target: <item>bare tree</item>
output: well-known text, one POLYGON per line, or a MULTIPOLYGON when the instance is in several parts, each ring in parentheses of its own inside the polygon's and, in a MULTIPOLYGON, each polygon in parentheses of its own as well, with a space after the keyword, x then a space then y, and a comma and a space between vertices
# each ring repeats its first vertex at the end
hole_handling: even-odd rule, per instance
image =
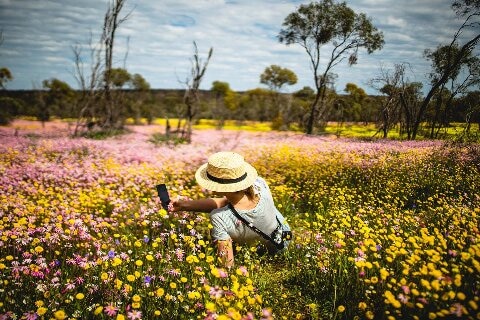
POLYGON ((196 42, 193 42, 194 50, 193 58, 191 58, 191 64, 192 64, 190 76, 185 81, 186 88, 183 101, 186 107, 185 116, 186 122, 182 130, 182 138, 189 142, 191 141, 192 127, 193 118, 194 118, 198 110, 200 102, 199 89, 202 80, 206 71, 208 65, 213 53, 213 48, 210 48, 206 60, 202 61, 199 55, 198 48, 196 42))
POLYGON ((79 110, 76 124, 73 135, 76 136, 92 128, 94 121, 97 117, 97 112, 96 102, 101 94, 100 88, 102 79, 102 64, 101 57, 102 49, 101 44, 96 46, 92 44, 92 35, 90 35, 89 49, 90 51, 90 67, 87 74, 85 68, 85 63, 82 57, 82 51, 81 46, 77 45, 71 48, 74 55, 75 67, 74 76, 80 88, 80 96, 77 103, 77 110, 79 110))
POLYGON ((102 41, 104 45, 105 64, 104 73, 104 84, 105 106, 105 116, 102 120, 101 126, 105 129, 114 129, 123 127, 123 122, 118 117, 118 111, 116 113, 114 99, 111 92, 112 82, 113 55, 115 38, 116 32, 120 25, 128 19, 131 13, 126 14, 123 18, 119 16, 127 0, 111 0, 104 18, 104 23, 102 37, 102 41))
POLYGON ((407 134, 408 138, 411 138, 414 116, 417 112, 418 108, 419 90, 421 88, 418 83, 410 81, 407 75, 407 70, 408 64, 402 63, 400 64, 395 64, 393 71, 386 70, 382 65, 381 70, 381 74, 376 78, 369 81, 370 85, 385 95, 383 100, 380 118, 381 118, 378 132, 383 132, 383 138, 387 138, 389 130, 400 123, 400 132, 407 134))

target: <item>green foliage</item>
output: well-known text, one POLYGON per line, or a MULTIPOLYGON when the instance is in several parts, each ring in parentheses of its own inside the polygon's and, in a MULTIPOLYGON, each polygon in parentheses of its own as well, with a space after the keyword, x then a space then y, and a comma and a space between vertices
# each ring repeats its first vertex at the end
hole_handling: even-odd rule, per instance
POLYGON ((285 84, 292 85, 296 84, 298 79, 295 73, 289 69, 281 67, 277 65, 272 65, 264 69, 264 72, 260 76, 260 83, 267 85, 271 90, 276 91, 280 91, 285 84))
POLYGON ((21 101, 18 100, 13 98, 7 97, 0 97, 0 125, 8 125, 21 111, 23 106, 22 105, 21 101))
POLYGON ((160 133, 154 133, 149 140, 149 141, 158 146, 165 145, 171 146, 175 146, 181 144, 186 144, 189 142, 183 137, 182 137, 172 134, 167 136, 167 135, 160 133))
POLYGON ((3 67, 1 68, 0 69, 0 87, 1 89, 5 89, 5 84, 10 81, 13 80, 13 76, 11 72, 8 68, 3 67))
POLYGON ((105 140, 109 138, 122 135, 128 132, 124 129, 111 129, 109 130, 97 130, 89 131, 85 132, 82 136, 90 139, 97 140, 105 140))

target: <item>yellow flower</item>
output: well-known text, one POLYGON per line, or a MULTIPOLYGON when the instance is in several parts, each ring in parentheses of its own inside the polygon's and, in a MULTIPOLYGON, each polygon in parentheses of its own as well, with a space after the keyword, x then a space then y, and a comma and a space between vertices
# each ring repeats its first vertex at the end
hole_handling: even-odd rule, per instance
POLYGON ((40 316, 44 315, 47 311, 48 309, 44 307, 40 307, 38 308, 36 313, 40 316))
POLYGON ((117 314, 116 319, 117 320, 125 320, 125 316, 122 314, 117 314))
POLYGON ((157 310, 155 310, 154 313, 155 316, 160 316, 161 315, 161 311, 157 310))
POLYGON ((102 306, 98 306, 94 311, 94 315, 98 315, 102 313, 103 309, 103 308, 102 306))
POLYGON ((62 320, 66 318, 67 317, 64 311, 65 310, 57 310, 59 311, 55 311, 54 314, 55 319, 60 320, 62 320))
POLYGON ((139 260, 136 260, 135 262, 136 266, 140 267, 141 266, 143 265, 143 261, 139 260))
POLYGON ((460 292, 457 293, 457 298, 460 300, 465 300, 466 297, 464 293, 460 292))
POLYGON ((163 288, 159 288, 155 291, 155 295, 158 297, 162 297, 164 294, 164 290, 163 288))
POLYGON ((137 309, 139 309, 141 304, 138 302, 133 302, 132 304, 132 308, 137 309))
POLYGON ((116 257, 115 256, 112 262, 112 266, 114 266, 114 267, 119 265, 123 262, 122 261, 120 258, 116 257))
POLYGON ((43 247, 39 246, 35 247, 34 251, 38 254, 42 253, 44 251, 43 247))
POLYGON ((211 302, 207 302, 205 305, 205 308, 207 311, 214 312, 216 311, 216 307, 215 303, 211 302))
POLYGON ((132 298, 133 301, 135 302, 139 302, 141 301, 141 297, 139 295, 135 294, 132 298))
POLYGON ((38 307, 40 307, 44 306, 44 302, 41 300, 39 300, 35 302, 35 305, 38 307))
POLYGON ((83 293, 77 293, 75 297, 77 300, 81 300, 85 298, 83 297, 85 297, 83 293))
POLYGON ((381 269, 380 270, 381 279, 383 280, 387 280, 385 279, 389 276, 389 272, 386 269, 383 268, 381 269))
POLYGON ((154 259, 155 258, 151 255, 149 253, 146 257, 147 260, 149 261, 153 261, 154 259))
POLYGON ((474 300, 471 300, 468 302, 470 306, 473 310, 477 310, 478 309, 478 305, 477 304, 474 300))
POLYGON ((170 288, 172 289, 176 289, 177 288, 177 284, 175 282, 171 282, 170 284, 170 288))
POLYGON ((185 277, 181 277, 180 281, 183 283, 185 283, 189 280, 185 277))
POLYGON ((136 279, 134 275, 129 274, 128 276, 127 274, 127 280, 131 282, 135 281, 135 279, 136 279))
POLYGON ((337 311, 341 313, 345 311, 345 307, 343 305, 339 305, 341 306, 338 306, 337 311))
POLYGON ((367 305, 365 302, 360 302, 358 305, 359 309, 362 310, 366 309, 367 305))
POLYGON ((108 278, 108 274, 105 272, 104 271, 101 275, 101 280, 107 280, 108 278))

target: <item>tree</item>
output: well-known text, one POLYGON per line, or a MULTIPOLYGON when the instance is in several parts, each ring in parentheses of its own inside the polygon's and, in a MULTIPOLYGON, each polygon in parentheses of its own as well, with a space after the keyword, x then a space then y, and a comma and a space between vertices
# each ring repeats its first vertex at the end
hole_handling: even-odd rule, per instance
POLYGON ((123 127, 123 121, 116 116, 122 113, 117 111, 114 98, 111 91, 114 84, 112 83, 113 57, 114 47, 116 32, 121 24, 127 20, 131 12, 121 18, 120 14, 127 0, 110 0, 104 18, 102 33, 98 44, 94 46, 90 35, 90 67, 88 72, 85 71, 85 64, 83 59, 81 46, 77 45, 72 48, 74 54, 75 70, 74 75, 80 87, 80 96, 77 107, 79 112, 74 133, 75 136, 86 130, 91 131, 96 125, 100 128, 107 131, 123 127))
POLYGON ((3 68, 0 68, 0 88, 4 90, 6 89, 5 83, 6 84, 8 82, 13 80, 13 76, 9 69, 5 67, 1 67, 3 68))
POLYGON ((309 58, 313 73, 316 95, 310 107, 310 113, 306 130, 308 134, 312 134, 314 123, 323 116, 326 110, 325 100, 327 85, 327 79, 333 68, 347 57, 350 65, 356 64, 358 59, 358 52, 360 48, 365 48, 369 54, 382 48, 384 43, 383 36, 372 24, 369 18, 363 13, 357 14, 344 3, 336 3, 331 0, 323 0, 319 2, 313 2, 307 5, 301 5, 297 10, 286 17, 278 37, 280 42, 286 45, 297 44, 304 48, 309 58), (323 73, 320 70, 320 49, 330 42, 333 48, 323 73))
POLYGON ((42 86, 46 91, 43 92, 43 97, 40 110, 39 119, 42 121, 49 121, 51 113, 57 114, 63 117, 69 117, 73 113, 75 104, 75 91, 65 82, 55 78, 50 79, 42 81, 42 86))
POLYGON ((226 82, 218 81, 214 81, 212 84, 211 91, 215 97, 214 106, 212 112, 213 116, 219 120, 217 126, 219 129, 223 127, 226 116, 226 111, 227 113, 228 108, 226 104, 227 97, 231 97, 230 93, 232 92, 230 85, 226 82))
POLYGON ((421 94, 419 90, 421 89, 421 84, 409 80, 407 73, 408 64, 395 64, 393 72, 382 67, 380 76, 369 81, 370 85, 376 89, 381 93, 385 95, 382 100, 381 113, 380 118, 381 118, 378 132, 383 132, 383 138, 387 138, 389 130, 399 123, 402 132, 406 132, 408 137, 411 138, 414 116, 418 111, 418 104, 421 94))
POLYGON ((188 77, 184 83, 188 89, 185 90, 184 103, 186 106, 186 114, 185 112, 186 121, 185 126, 182 131, 182 136, 186 141, 191 142, 192 126, 192 121, 196 114, 200 104, 199 88, 204 75, 205 75, 206 70, 213 53, 213 48, 210 48, 206 60, 203 62, 200 58, 196 41, 193 42, 194 48, 193 58, 191 60, 191 70, 190 77, 188 77))
POLYGON ((116 32, 120 25, 127 20, 131 12, 120 18, 120 14, 127 0, 111 0, 104 18, 104 23, 102 37, 102 41, 104 45, 104 85, 105 107, 105 113, 101 119, 100 124, 102 128, 106 130, 117 129, 121 129, 123 126, 123 121, 119 117, 120 113, 115 104, 115 100, 111 93, 112 84, 115 86, 114 80, 115 74, 113 70, 113 55, 116 32))
POLYGON ((343 112, 345 112, 344 116, 351 121, 360 121, 362 117, 364 110, 363 105, 367 97, 366 92, 355 84, 351 83, 347 83, 344 90, 348 95, 347 104, 348 102, 348 109, 343 112))
POLYGON ((416 115, 412 134, 412 139, 416 138, 420 125, 423 120, 430 102, 439 89, 455 76, 459 68, 465 60, 465 58, 472 55, 473 51, 477 46, 480 40, 480 33, 478 33, 480 25, 480 2, 477 0, 457 0, 453 2, 452 7, 459 19, 463 19, 463 22, 454 35, 452 40, 448 46, 448 49, 444 49, 447 53, 445 61, 438 70, 438 76, 431 82, 432 86, 424 98, 420 106, 418 114, 416 115), (462 35, 468 34, 468 31, 472 31, 472 37, 468 39, 462 44, 459 43, 462 35))
POLYGON ((132 107, 135 117, 135 123, 139 124, 139 119, 141 115, 145 116, 149 125, 153 120, 153 113, 151 101, 150 85, 141 74, 134 74, 130 79, 130 87, 137 92, 132 103, 132 107), (150 103, 145 103, 148 101, 150 103))
POLYGON ((292 85, 296 84, 298 79, 295 73, 287 68, 283 68, 277 65, 272 65, 264 69, 266 70, 260 75, 260 82, 267 85, 272 92, 273 102, 277 110, 277 115, 272 125, 273 129, 278 129, 282 128, 286 129, 291 121, 290 113, 291 105, 291 96, 283 96, 279 93, 285 84, 292 85))
MULTIPOLYGON (((480 82, 480 59, 472 54, 472 52, 468 52, 462 57, 457 66, 453 67, 447 80, 440 85, 432 97, 432 103, 429 105, 433 107, 430 117, 430 138, 436 138, 440 129, 448 125, 449 121, 448 116, 451 112, 454 98, 458 95, 466 94, 471 87, 477 86, 480 82)), ((448 67, 452 57, 459 55, 460 50, 457 44, 446 46, 440 46, 435 50, 425 50, 424 54, 427 59, 431 61, 432 70, 429 76, 432 84, 435 85, 448 67)))
MULTIPOLYGON (((13 76, 11 72, 8 68, 4 67, 0 68, 0 88, 4 90, 6 89, 5 84, 8 82, 13 80, 13 76)), ((3 44, 4 39, 3 35, 3 31, 0 31, 0 45, 3 44)))
POLYGON ((271 65, 264 70, 260 77, 260 83, 267 85, 271 90, 277 92, 281 91, 281 89, 285 84, 292 85, 296 84, 298 79, 295 73, 287 68, 283 68, 277 65, 271 65))

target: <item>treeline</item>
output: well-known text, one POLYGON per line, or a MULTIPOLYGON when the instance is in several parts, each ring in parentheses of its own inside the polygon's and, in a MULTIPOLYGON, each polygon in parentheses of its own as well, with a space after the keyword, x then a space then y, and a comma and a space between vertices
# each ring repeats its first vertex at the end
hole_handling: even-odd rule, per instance
MULTIPOLYGON (((272 128, 278 130, 288 130, 293 126, 303 128, 307 117, 309 107, 315 97, 314 89, 307 87, 289 94, 262 88, 257 88, 242 92, 232 92, 227 83, 215 81, 210 90, 199 90, 200 102, 195 119, 217 119, 220 127, 226 119, 241 120, 251 120, 272 123, 272 128)), ((386 105, 389 109, 389 125, 406 126, 407 110, 419 104, 421 97, 420 93, 412 89, 405 92, 394 101, 393 88, 385 88, 386 95, 367 95, 363 89, 353 84, 348 84, 341 95, 331 90, 328 94, 328 113, 325 117, 326 121, 377 123, 379 130, 384 130, 386 105)), ((47 90, 0 90, 0 123, 5 124, 16 117, 23 116, 34 117, 41 121, 49 121, 51 117, 75 119, 78 115, 83 92, 71 89, 67 84, 57 80, 51 80, 47 90)), ((116 107, 122 119, 133 118, 138 124, 142 118, 151 123, 155 118, 183 118, 186 106, 184 102, 185 90, 163 89, 140 90, 123 89, 112 92, 120 102, 116 107)), ((479 90, 442 104, 442 112, 435 112, 435 107, 426 115, 424 131, 433 129, 428 124, 436 123, 435 130, 423 134, 436 139, 440 128, 448 127, 451 122, 476 123, 480 125, 479 90)))

